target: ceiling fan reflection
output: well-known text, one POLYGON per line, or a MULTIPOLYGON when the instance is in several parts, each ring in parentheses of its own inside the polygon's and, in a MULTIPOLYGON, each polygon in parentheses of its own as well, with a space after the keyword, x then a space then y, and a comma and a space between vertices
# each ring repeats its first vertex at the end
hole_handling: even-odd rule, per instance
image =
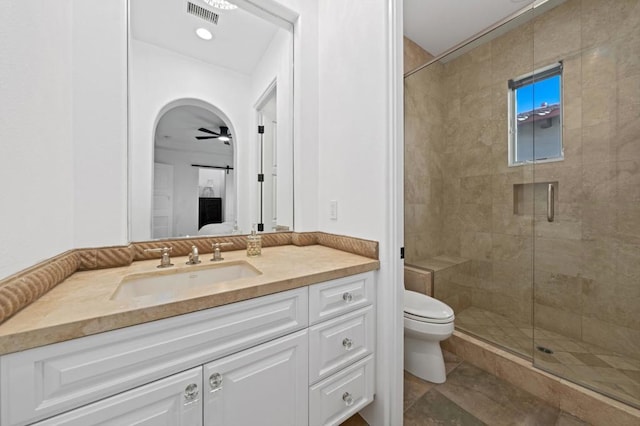
POLYGON ((220 126, 220 130, 219 133, 213 131, 202 127, 197 130, 199 131, 213 135, 214 136, 196 136, 197 141, 198 140, 217 139, 223 142, 227 145, 230 145, 230 140, 232 139, 232 135, 228 131, 228 127, 224 126, 220 126))

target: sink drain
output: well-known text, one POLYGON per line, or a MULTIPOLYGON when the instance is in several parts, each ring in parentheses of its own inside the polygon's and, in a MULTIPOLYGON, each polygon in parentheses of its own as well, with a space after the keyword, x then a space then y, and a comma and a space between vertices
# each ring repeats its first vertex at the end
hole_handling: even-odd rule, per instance
POLYGON ((548 348, 541 346, 536 346, 536 348, 537 350, 546 354, 553 354, 554 352, 554 351, 548 348))

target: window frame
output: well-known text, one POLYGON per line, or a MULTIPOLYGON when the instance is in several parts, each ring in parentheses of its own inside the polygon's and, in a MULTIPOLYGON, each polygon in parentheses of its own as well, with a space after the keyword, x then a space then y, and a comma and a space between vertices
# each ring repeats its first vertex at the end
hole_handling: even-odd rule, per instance
POLYGON ((563 115, 564 111, 563 80, 563 61, 559 61, 555 63, 538 69, 530 73, 524 74, 508 81, 508 167, 514 167, 531 164, 537 164, 563 161, 565 157, 564 148, 563 127, 564 119, 563 115), (559 140, 560 155, 555 157, 536 160, 536 159, 520 161, 516 161, 518 144, 517 143, 517 100, 516 91, 521 88, 555 76, 560 76, 559 86, 559 108, 560 142, 559 140))

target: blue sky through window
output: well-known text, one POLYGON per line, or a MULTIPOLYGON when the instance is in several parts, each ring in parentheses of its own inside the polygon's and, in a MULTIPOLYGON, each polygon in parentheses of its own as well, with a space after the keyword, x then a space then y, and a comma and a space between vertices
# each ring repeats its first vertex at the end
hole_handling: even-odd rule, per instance
POLYGON ((524 112, 530 111, 541 106, 543 102, 550 104, 555 104, 560 102, 560 75, 556 75, 546 79, 521 87, 517 89, 517 114, 524 112))

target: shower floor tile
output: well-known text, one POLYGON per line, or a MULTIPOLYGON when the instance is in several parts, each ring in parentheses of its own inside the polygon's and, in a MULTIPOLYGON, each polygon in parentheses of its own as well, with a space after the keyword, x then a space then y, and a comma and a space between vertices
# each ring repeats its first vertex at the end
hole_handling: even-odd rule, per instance
POLYGON ((507 317, 482 309, 472 306, 460 312, 456 313, 455 326, 459 329, 495 343, 511 351, 523 356, 530 358, 532 355, 532 337, 533 333, 531 327, 524 323, 519 323, 507 317))
POLYGON ((534 358, 536 366, 636 407, 640 407, 640 359, 636 359, 547 330, 537 328, 533 330, 531 326, 493 312, 472 306, 456 314, 455 324, 457 328, 529 359, 534 358), (531 348, 540 346, 549 349, 553 353, 545 353, 531 348), (535 342, 531 339, 535 335, 535 342))

